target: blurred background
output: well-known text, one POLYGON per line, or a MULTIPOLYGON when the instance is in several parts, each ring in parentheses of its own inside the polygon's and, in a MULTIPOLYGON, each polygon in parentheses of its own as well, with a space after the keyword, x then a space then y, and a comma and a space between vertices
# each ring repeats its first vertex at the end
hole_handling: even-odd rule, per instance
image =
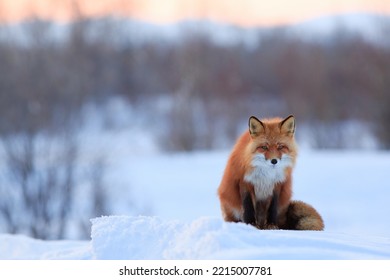
POLYGON ((390 143, 390 2, 385 0, 309 1, 202 0, 54 0, 0 0, 0 232, 19 233, 42 239, 89 238, 89 218, 116 213, 153 214, 152 206, 129 197, 125 197, 126 208, 113 210, 122 191, 131 193, 131 186, 123 180, 116 196, 109 194, 113 184, 128 171, 120 171, 112 164, 120 162, 125 155, 137 156, 213 150, 229 150, 239 134, 246 129, 249 115, 264 117, 295 115, 299 126, 297 137, 301 147, 307 149, 389 150, 390 143))

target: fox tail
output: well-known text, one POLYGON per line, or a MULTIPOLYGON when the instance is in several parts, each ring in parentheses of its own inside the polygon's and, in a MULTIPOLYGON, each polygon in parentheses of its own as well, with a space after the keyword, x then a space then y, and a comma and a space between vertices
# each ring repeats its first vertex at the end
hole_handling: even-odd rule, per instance
POLYGON ((320 214, 310 205, 301 201, 291 201, 286 214, 286 221, 285 226, 281 227, 284 229, 297 230, 313 230, 322 231, 324 228, 324 223, 322 218, 320 214))

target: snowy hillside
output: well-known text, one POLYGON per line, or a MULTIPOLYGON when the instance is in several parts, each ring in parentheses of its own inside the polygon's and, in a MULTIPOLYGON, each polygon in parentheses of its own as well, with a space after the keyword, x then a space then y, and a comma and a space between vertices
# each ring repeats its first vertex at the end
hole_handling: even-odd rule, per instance
POLYGON ((375 152, 324 152, 302 151, 298 161, 294 179, 294 199, 302 200, 315 206, 324 218, 326 228, 324 232, 270 231, 260 231, 244 224, 228 224, 221 220, 216 190, 229 152, 219 152, 165 155, 132 155, 130 150, 121 150, 121 157, 112 158, 113 164, 110 174, 113 183, 112 188, 118 202, 125 196, 131 193, 123 187, 127 184, 132 186, 131 194, 144 203, 150 203, 153 216, 129 216, 119 204, 116 213, 121 215, 92 219, 91 241, 41 241, 22 236, 0 235, 0 259, 390 259, 390 222, 388 218, 390 207, 388 200, 390 190, 387 175, 390 165, 390 154, 375 152))
MULTIPOLYGON (((130 43, 141 44, 147 42, 157 42, 160 44, 171 43, 175 44, 179 43, 189 34, 200 34, 210 37, 216 44, 226 45, 240 43, 250 46, 256 45, 263 35, 267 35, 276 29, 284 30, 286 35, 288 35, 306 40, 311 40, 324 42, 331 38, 338 31, 342 31, 361 36, 367 40, 376 43, 389 43, 383 37, 390 25, 390 17, 385 15, 380 15, 372 13, 346 13, 344 14, 332 15, 315 18, 295 24, 283 26, 271 27, 250 27, 246 28, 226 23, 204 19, 183 21, 169 24, 158 24, 132 19, 114 16, 108 17, 98 18, 88 23, 90 27, 88 35, 92 38, 99 37, 102 30, 109 32, 115 31, 117 44, 130 43)), ((31 31, 27 26, 30 22, 28 21, 12 25, 8 25, 6 29, 0 28, 0 40, 4 40, 10 35, 22 44, 28 44, 28 40, 33 39, 27 33, 31 31)), ((69 28, 67 24, 52 22, 48 30, 50 36, 54 41, 61 42, 68 36, 69 28)))
POLYGON ((301 37, 308 40, 323 41, 340 31, 355 35, 359 35, 366 40, 375 43, 384 44, 382 43, 388 44, 389 42, 387 38, 383 38, 386 33, 390 25, 390 17, 383 15, 368 14, 362 13, 350 13, 346 14, 342 14, 331 16, 325 16, 302 22, 291 27, 290 30, 293 35, 301 37))

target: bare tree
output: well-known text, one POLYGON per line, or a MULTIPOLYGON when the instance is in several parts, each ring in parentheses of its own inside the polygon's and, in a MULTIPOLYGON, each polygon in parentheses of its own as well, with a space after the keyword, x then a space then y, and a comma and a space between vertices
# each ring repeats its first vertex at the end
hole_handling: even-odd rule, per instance
POLYGON ((1 188, 2 198, 7 198, 0 201, 1 216, 5 219, 9 232, 16 233, 25 233, 39 239, 60 239, 65 237, 70 213, 71 213, 75 187, 75 162, 77 158, 76 146, 73 139, 56 137, 50 138, 33 133, 10 137, 4 137, 2 142, 5 155, 6 171, 7 177, 1 188))
MULTIPOLYGON (((83 169, 79 164, 79 152, 80 144, 77 138, 77 132, 81 123, 81 108, 86 96, 93 90, 91 58, 82 25, 78 25, 74 32, 71 43, 65 47, 56 44, 48 34, 50 27, 47 22, 33 21, 27 25, 27 47, 16 42, 0 42, 0 63, 0 71, 5 74, 0 76, 0 98, 1 104, 0 139, 4 161, 2 168, 2 183, 0 187, 0 228, 12 233, 24 233, 40 239, 61 239, 69 236, 70 225, 74 225, 76 220, 86 225, 97 211, 93 199, 86 201, 87 207, 86 215, 80 215, 80 205, 76 204, 75 197, 80 193, 83 179, 83 169), (81 62, 83 67, 77 68, 77 61, 81 62)), ((94 184, 101 184, 96 188, 92 188, 89 194, 91 198, 96 197, 103 187, 104 165, 99 166, 99 177, 94 178, 94 184)), ((99 195, 97 204, 103 205, 106 196, 99 195)), ((88 237, 86 234, 74 229, 76 237, 88 237)), ((100 207, 99 214, 105 210, 100 207)))

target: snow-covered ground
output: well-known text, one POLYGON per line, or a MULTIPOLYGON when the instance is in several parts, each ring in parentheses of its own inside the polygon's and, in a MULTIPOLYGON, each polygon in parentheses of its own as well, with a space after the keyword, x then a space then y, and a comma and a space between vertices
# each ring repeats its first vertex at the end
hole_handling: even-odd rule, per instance
POLYGON ((118 205, 113 216, 96 218, 91 221, 92 232, 90 241, 45 241, 35 240, 24 236, 0 235, 0 259, 390 259, 390 204, 387 199, 390 195, 390 184, 387 178, 390 167, 390 152, 333 151, 329 152, 301 151, 294 175, 294 199, 302 200, 313 205, 323 216, 326 227, 325 232, 271 231, 261 231, 245 224, 229 224, 222 221, 216 192, 229 151, 170 154, 134 154, 131 149, 114 147, 109 158, 110 168, 107 178, 112 189, 113 199, 118 199, 118 205), (119 202, 130 196, 139 204, 149 209, 153 216, 132 216, 119 202))

